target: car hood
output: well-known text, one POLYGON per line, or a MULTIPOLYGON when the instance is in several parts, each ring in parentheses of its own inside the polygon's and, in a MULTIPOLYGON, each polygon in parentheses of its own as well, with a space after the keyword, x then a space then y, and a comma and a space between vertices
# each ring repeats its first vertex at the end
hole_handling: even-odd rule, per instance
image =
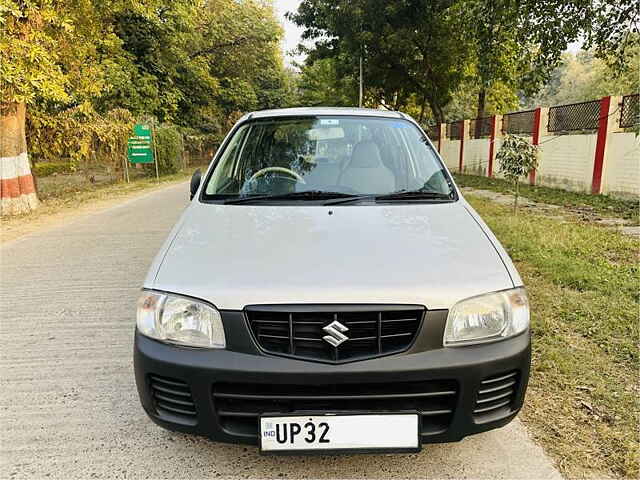
POLYGON ((250 304, 317 303, 367 303, 419 304, 431 309, 447 309, 461 299, 484 293, 514 287, 513 281, 495 246, 462 201, 443 204, 348 205, 332 207, 312 206, 222 205, 193 202, 185 212, 179 226, 160 253, 145 286, 204 299, 221 309, 239 310, 250 304))

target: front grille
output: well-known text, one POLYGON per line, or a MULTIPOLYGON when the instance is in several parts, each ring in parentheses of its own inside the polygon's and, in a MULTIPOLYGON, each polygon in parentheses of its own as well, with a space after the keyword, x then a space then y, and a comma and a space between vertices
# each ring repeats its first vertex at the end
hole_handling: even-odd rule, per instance
POLYGON ((421 435, 428 436, 445 433, 452 419, 458 393, 457 382, 450 380, 367 384, 292 385, 219 383, 213 386, 214 407, 222 428, 231 434, 253 438, 257 438, 259 429, 259 416, 263 414, 287 414, 364 413, 369 412, 416 413, 420 414, 421 435))
POLYGON ((518 386, 518 371, 511 372, 490 377, 482 381, 477 396, 475 406, 473 412, 475 419, 481 422, 492 420, 495 416, 507 413, 512 410, 512 406, 518 386))
POLYGON ((336 363, 351 361, 402 352, 412 344, 420 328, 425 309, 420 306, 342 306, 297 307, 293 306, 253 306, 245 308, 251 330, 257 342, 265 352, 305 359, 336 363), (343 333, 349 338, 337 347, 322 339, 329 334, 322 329, 336 321, 349 329, 343 333))
POLYGON ((189 386, 184 382, 179 380, 153 375, 149 375, 149 382, 156 410, 159 415, 166 418, 179 423, 184 423, 192 425, 196 423, 196 409, 189 386))

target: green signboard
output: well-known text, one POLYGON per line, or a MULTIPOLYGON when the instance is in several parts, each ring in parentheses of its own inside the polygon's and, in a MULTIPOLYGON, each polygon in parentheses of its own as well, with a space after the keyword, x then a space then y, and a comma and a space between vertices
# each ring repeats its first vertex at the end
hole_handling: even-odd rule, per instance
POLYGON ((128 158, 131 163, 154 163, 152 131, 150 126, 146 124, 136 124, 134 127, 133 136, 128 139, 128 143, 127 154, 128 158))

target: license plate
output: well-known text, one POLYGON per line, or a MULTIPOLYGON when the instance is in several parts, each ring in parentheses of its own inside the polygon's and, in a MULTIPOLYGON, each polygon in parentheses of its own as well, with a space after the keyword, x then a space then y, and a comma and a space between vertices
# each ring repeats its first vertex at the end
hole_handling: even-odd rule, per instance
POLYGON ((260 423, 261 452, 269 452, 352 451, 366 452, 371 451, 415 452, 420 450, 418 419, 418 414, 387 414, 327 415, 311 416, 261 416, 260 423))

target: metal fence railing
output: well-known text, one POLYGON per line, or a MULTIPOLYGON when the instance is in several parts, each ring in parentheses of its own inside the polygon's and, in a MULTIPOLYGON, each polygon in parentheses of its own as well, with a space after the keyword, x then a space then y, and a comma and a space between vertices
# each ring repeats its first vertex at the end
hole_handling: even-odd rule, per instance
MULTIPOLYGON (((547 132, 559 135, 570 132, 579 132, 590 133, 600 128, 602 100, 597 100, 548 107, 547 132)), ((536 127, 536 110, 525 110, 503 114, 501 124, 495 127, 501 129, 501 133, 532 136, 536 127)), ((610 116, 619 111, 619 127, 623 129, 634 127, 640 125, 640 94, 637 93, 623 96, 617 110, 611 105, 610 116)), ((493 122, 493 117, 483 117, 469 120, 469 126, 468 137, 475 139, 488 138, 492 136, 493 122)), ((462 120, 446 123, 445 133, 447 139, 458 140, 462 138, 462 120)), ((424 128, 432 140, 438 140, 440 136, 440 130, 438 125, 429 125, 424 128)))
POLYGON ((452 122, 447 124, 446 129, 446 133, 448 138, 451 139, 459 139, 461 138, 461 134, 460 121, 456 121, 458 122, 452 122))
POLYGON ((619 126, 622 128, 629 128, 640 124, 640 94, 633 94, 631 95, 627 95, 622 98, 620 118, 619 126))
POLYGON ((598 130, 600 113, 600 100, 591 101, 551 107, 549 109, 548 132, 564 132, 569 131, 592 130, 598 130))
POLYGON ((483 117, 470 120, 469 130, 471 138, 477 139, 482 138, 486 138, 491 136, 492 127, 492 123, 493 117, 483 117))
POLYGON ((506 133, 519 135, 524 134, 533 134, 534 128, 535 110, 530 110, 526 111, 522 111, 509 113, 503 116, 502 128, 502 132, 506 133))

